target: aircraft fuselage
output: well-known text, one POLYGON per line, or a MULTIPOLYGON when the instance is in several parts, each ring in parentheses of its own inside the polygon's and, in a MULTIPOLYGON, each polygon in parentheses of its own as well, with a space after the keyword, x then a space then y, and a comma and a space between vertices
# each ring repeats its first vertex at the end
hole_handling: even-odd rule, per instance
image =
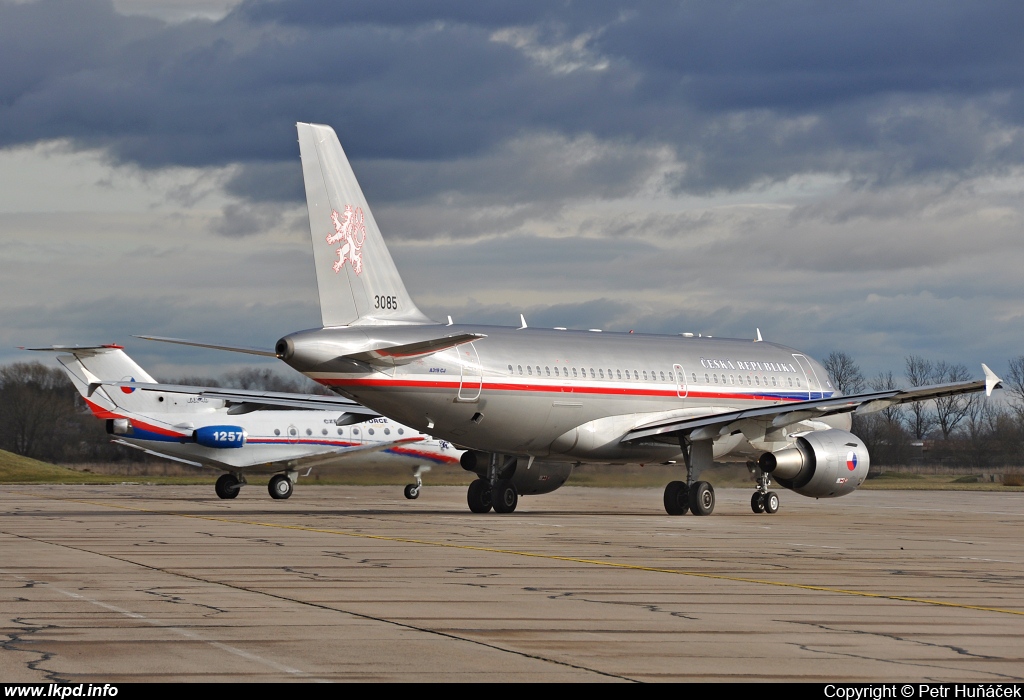
MULTIPOLYGON (((619 441, 626 431, 648 421, 829 397, 835 393, 821 364, 791 348, 767 342, 735 339, 467 325, 364 326, 306 330, 286 336, 278 346, 283 359, 291 366, 336 391, 416 429, 469 448, 538 457, 600 462, 650 462, 674 459, 681 453, 678 443, 652 441, 628 444, 619 441), (385 347, 414 343, 465 333, 482 334, 484 338, 416 359, 369 365, 342 357, 385 347)), ((756 453, 770 446, 751 445, 739 434, 715 441, 715 456, 736 452, 756 453)), ((830 417, 830 426, 848 430, 849 415, 830 417)))

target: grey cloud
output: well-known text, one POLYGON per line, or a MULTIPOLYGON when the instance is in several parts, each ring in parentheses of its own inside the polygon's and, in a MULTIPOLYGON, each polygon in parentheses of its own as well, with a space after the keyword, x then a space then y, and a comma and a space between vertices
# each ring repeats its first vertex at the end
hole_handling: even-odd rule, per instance
MULTIPOLYGON (((446 167, 448 160, 499 153, 500 145, 536 133, 644 144, 669 143, 689 165, 676 186, 691 191, 738 188, 803 172, 844 169, 872 181, 1019 163, 1022 155, 1020 93, 1024 69, 1024 44, 1018 41, 1024 12, 1014 3, 864 3, 840 5, 798 2, 777 6, 693 3, 639 3, 626 12, 612 3, 440 3, 245 3, 218 23, 200 20, 170 25, 148 18, 117 16, 108 1, 0 3, 0 145, 68 136, 79 145, 104 147, 117 158, 146 166, 256 163, 231 186, 255 199, 281 200, 295 196, 294 177, 281 170, 281 186, 268 186, 271 164, 297 160, 293 122, 305 119, 333 124, 354 160, 414 159, 437 166, 436 189, 463 187, 467 169, 446 167), (537 41, 553 45, 586 35, 590 52, 606 61, 605 69, 555 73, 492 35, 507 26, 531 28, 537 41), (1010 135, 993 149, 995 131, 1010 135)), ((582 182, 602 187, 610 171, 593 183, 583 174, 582 182)), ((633 173, 627 166, 621 181, 628 186, 633 173)), ((402 197, 397 184, 387 196, 402 197)))

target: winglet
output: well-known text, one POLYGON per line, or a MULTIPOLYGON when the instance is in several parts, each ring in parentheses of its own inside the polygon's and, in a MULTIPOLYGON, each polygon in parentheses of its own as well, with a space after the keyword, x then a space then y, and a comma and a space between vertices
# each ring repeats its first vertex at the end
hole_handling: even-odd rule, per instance
POLYGON ((986 395, 991 397, 991 394, 994 389, 1002 387, 1002 380, 990 370, 988 366, 982 363, 982 367, 985 375, 986 395))
POLYGON ((762 336, 759 328, 756 329, 757 336, 756 340, 753 342, 763 342, 762 336))
POLYGON ((523 314, 521 314, 520 317, 521 323, 521 327, 520 325, 519 330, 525 329, 528 327, 525 318, 523 314))

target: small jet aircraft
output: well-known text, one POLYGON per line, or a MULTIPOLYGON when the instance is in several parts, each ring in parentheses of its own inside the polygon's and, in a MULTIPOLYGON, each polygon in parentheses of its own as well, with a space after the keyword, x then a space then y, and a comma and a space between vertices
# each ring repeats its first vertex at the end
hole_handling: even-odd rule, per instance
POLYGON ((342 397, 307 395, 160 384, 128 356, 119 345, 85 347, 52 347, 27 349, 58 352, 57 359, 94 415, 106 421, 107 432, 114 436, 114 442, 163 458, 224 471, 214 487, 220 499, 236 498, 248 474, 272 474, 268 489, 274 499, 289 499, 299 474, 355 462, 363 466, 408 465, 416 481, 405 486, 405 498, 416 499, 422 487, 422 474, 435 465, 458 465, 462 453, 445 440, 436 440, 342 397))
POLYGON ((982 391, 990 394, 1001 382, 985 365, 983 380, 843 396, 831 384, 823 366, 801 351, 757 338, 737 339, 529 328, 522 316, 518 327, 441 324, 424 315, 409 296, 335 132, 328 125, 297 124, 323 327, 290 334, 277 342, 274 351, 206 344, 167 338, 152 339, 278 357, 297 370, 341 394, 394 419, 467 448, 461 464, 480 476, 470 485, 466 499, 472 512, 514 512, 525 475, 535 469, 535 459, 557 463, 683 463, 686 480, 671 481, 664 490, 663 505, 669 515, 710 515, 716 502, 712 485, 694 478, 717 458, 733 455, 746 458, 757 485, 750 504, 755 513, 776 513, 779 496, 769 489, 771 480, 802 495, 815 498, 839 497, 858 489, 867 477, 870 459, 864 442, 850 431, 852 413, 872 413, 892 405, 982 391))

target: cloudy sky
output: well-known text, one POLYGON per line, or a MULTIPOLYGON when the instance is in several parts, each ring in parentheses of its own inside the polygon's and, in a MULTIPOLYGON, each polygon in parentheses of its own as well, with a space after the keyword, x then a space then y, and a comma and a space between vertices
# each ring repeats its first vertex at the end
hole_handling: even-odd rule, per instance
POLYGON ((513 325, 523 312, 531 325, 751 337, 757 333, 820 357, 837 348, 850 353, 868 376, 887 369, 901 375, 907 354, 1004 370, 1009 359, 1024 353, 1024 41, 1024 6, 1017 2, 560 2, 261 0, 0 0, 0 363, 30 359, 16 345, 119 342, 156 374, 214 374, 246 364, 249 358, 135 340, 137 333, 270 348, 280 335, 319 324, 294 122, 314 120, 336 128, 413 298, 434 318, 513 325))

